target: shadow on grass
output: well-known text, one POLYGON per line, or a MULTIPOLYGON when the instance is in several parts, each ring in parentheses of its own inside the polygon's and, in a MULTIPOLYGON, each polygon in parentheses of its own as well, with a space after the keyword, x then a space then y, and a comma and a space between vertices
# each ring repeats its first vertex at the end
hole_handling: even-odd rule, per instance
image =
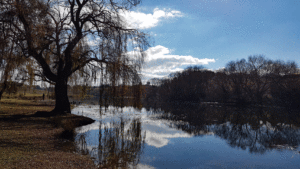
POLYGON ((0 121, 5 121, 16 122, 23 118, 41 117, 53 117, 56 115, 50 112, 44 111, 38 111, 34 114, 30 115, 24 115, 20 114, 14 115, 4 115, 0 116, 0 121))
POLYGON ((42 126, 49 125, 50 125, 55 128, 60 127, 62 127, 64 130, 59 137, 62 138, 69 139, 73 137, 75 128, 93 123, 95 120, 82 116, 73 115, 73 114, 58 115, 53 113, 54 112, 41 111, 37 111, 37 112, 31 115, 19 115, 21 114, 14 115, 10 115, 0 116, 0 122, 7 122, 2 124, 2 126, 0 126, 2 130, 9 130, 13 129, 14 130, 20 128, 26 128, 26 125, 28 129, 36 127, 37 128, 45 128, 42 126))
POLYGON ((5 102, 5 104, 10 105, 20 106, 25 107, 29 107, 36 106, 41 107, 42 106, 49 107, 53 107, 53 104, 47 103, 38 103, 40 104, 32 103, 17 103, 11 102, 13 103, 7 102, 5 102))

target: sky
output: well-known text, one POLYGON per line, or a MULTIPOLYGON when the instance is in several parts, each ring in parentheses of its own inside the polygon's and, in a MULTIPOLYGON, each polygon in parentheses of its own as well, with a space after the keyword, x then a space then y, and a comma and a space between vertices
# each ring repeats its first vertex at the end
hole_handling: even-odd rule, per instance
POLYGON ((141 72, 144 81, 154 78, 160 78, 167 77, 170 73, 184 70, 187 66, 202 65, 207 69, 216 70, 225 67, 229 61, 234 61, 246 58, 251 55, 263 55, 267 58, 273 60, 294 61, 300 66, 300 0, 193 0, 144 0, 141 4, 124 14, 127 21, 132 27, 137 28, 141 31, 149 34, 151 38, 151 44, 150 48, 146 50, 147 56, 144 67, 141 72))

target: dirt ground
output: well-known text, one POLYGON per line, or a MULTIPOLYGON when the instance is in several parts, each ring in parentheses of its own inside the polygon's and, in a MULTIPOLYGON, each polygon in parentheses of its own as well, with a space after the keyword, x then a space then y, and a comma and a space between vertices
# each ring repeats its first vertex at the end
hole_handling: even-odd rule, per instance
POLYGON ((46 104, 37 100, 15 99, 2 99, 0 102, 0 168, 15 168, 19 169, 26 168, 90 168, 96 168, 91 158, 87 155, 81 155, 76 153, 76 147, 72 139, 62 138, 62 133, 66 131, 71 131, 76 127, 85 124, 92 123, 91 119, 79 116, 71 115, 51 117, 43 117, 34 114, 38 111, 49 111, 54 108, 53 104, 46 104))

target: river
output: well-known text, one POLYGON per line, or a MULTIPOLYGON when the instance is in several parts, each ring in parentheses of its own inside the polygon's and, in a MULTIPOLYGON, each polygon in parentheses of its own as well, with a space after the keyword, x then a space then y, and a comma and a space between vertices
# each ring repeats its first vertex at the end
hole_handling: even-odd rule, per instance
POLYGON ((146 106, 137 108, 129 107, 121 107, 110 106, 106 109, 97 105, 81 105, 77 106, 72 110, 72 114, 83 115, 96 120, 93 124, 77 128, 75 141, 77 146, 77 153, 89 154, 94 160, 99 167, 155 169, 166 168, 176 169, 187 168, 191 169, 198 168, 299 168, 300 164, 300 132, 299 127, 300 117, 295 112, 291 112, 278 108, 253 108, 221 106, 215 105, 200 106, 193 104, 187 105, 167 104, 164 106, 146 106))

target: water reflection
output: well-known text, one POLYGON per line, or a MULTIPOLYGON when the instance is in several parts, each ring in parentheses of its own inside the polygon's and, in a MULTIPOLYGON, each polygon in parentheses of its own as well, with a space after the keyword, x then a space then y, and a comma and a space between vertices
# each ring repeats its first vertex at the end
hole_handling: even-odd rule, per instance
POLYGON ((269 150, 276 149, 278 150, 285 149, 297 151, 300 144, 300 132, 299 127, 300 121, 297 112, 291 112, 284 109, 268 107, 267 108, 257 107, 247 107, 213 106, 201 106, 194 104, 176 104, 165 106, 161 105, 155 108, 156 110, 161 111, 168 112, 158 117, 160 118, 172 120, 173 122, 170 126, 198 136, 213 134, 225 140, 232 147, 240 148, 244 150, 249 150, 250 153, 258 153, 262 154, 269 150))
POLYGON ((276 149, 286 149, 295 150, 295 152, 298 147, 300 142, 300 134, 298 128, 292 128, 289 126, 275 125, 277 126, 266 125, 262 125, 258 128, 253 128, 248 124, 239 124, 225 123, 227 124, 220 125, 215 127, 214 132, 216 135, 226 140, 228 144, 232 147, 236 147, 240 148, 244 150, 249 149, 249 153, 264 153, 269 150, 276 149))
POLYGON ((82 133, 78 134, 77 139, 77 144, 79 148, 79 152, 85 154, 90 154, 98 165, 100 167, 107 168, 105 167, 120 168, 128 168, 128 166, 135 166, 138 164, 144 145, 144 140, 146 140, 142 136, 141 124, 140 119, 126 120, 121 117, 119 121, 113 121, 108 124, 104 124, 100 121, 98 133, 96 134, 97 140, 96 145, 92 142, 96 140, 91 140, 87 141, 86 138, 87 133, 82 133))
MULTIPOLYGON (((255 160, 261 163, 260 167, 266 165, 271 166, 276 164, 269 159, 274 159, 281 162, 287 162, 276 159, 278 154, 283 151, 287 151, 293 153, 293 159, 289 159, 291 162, 300 161, 299 149, 300 141, 300 134, 299 125, 300 119, 297 112, 292 112, 279 108, 263 107, 234 107, 208 104, 204 105, 192 104, 171 104, 165 105, 157 104, 153 105, 149 104, 144 104, 142 108, 106 106, 106 108, 102 108, 97 105, 84 105, 74 108, 72 114, 83 114, 96 120, 93 124, 76 129, 77 133, 76 142, 78 146, 78 152, 91 155, 100 167, 125 168, 170 168, 172 163, 164 164, 168 161, 174 163, 173 167, 191 168, 197 166, 196 168, 214 168, 215 160, 223 161, 222 164, 225 168, 235 164, 238 169, 241 165, 241 159, 229 159, 229 155, 224 156, 221 154, 234 154, 243 152, 240 158, 253 158, 258 154, 263 154, 263 156, 255 160), (279 150, 277 154, 270 155, 272 150, 279 150), (232 163, 227 163, 228 160, 232 160, 232 163), (194 163, 188 162, 190 160, 194 161, 194 163)), ((249 165, 253 166, 250 160, 249 165)))

